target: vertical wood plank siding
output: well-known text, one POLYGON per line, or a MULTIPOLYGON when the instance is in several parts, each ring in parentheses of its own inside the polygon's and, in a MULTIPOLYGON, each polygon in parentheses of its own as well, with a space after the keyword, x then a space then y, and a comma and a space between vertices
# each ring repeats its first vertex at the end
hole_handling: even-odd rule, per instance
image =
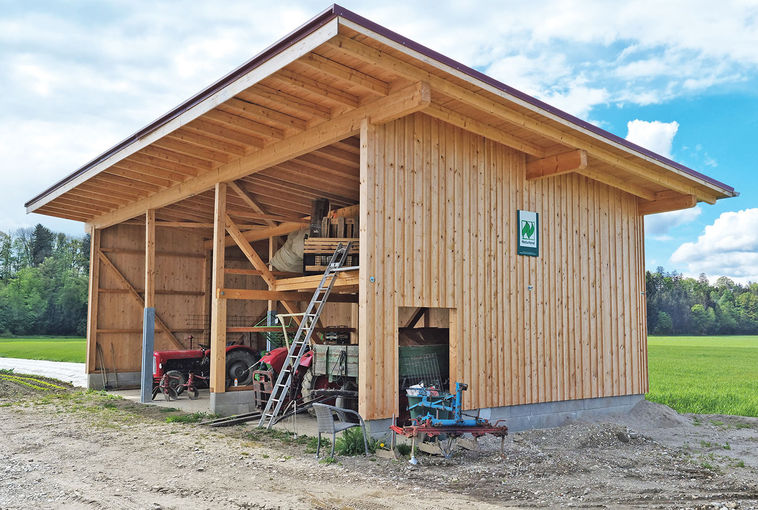
POLYGON ((643 223, 633 196, 576 174, 526 182, 524 154, 419 113, 381 126, 364 123, 361 132, 361 261, 359 309, 360 347, 360 412, 368 419, 386 418, 397 412, 398 371, 397 356, 398 307, 439 307, 451 309, 451 380, 469 383, 465 407, 477 408, 647 392, 643 256, 643 223), (540 216, 540 257, 516 256, 516 209, 536 210, 540 216))

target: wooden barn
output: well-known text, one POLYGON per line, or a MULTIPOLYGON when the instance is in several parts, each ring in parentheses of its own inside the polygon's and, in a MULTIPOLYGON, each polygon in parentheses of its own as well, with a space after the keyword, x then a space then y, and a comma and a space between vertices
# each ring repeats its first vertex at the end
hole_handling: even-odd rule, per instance
MULTIPOLYGON (((324 238, 356 240, 359 269, 340 273, 321 319, 322 332, 342 331, 357 348, 358 411, 368 420, 384 420, 401 412, 403 327, 442 331, 446 380, 467 382, 466 408, 481 409, 484 416, 510 418, 514 426, 548 425, 589 410, 619 409, 634 404, 648 389, 644 279, 644 216, 735 196, 732 188, 561 111, 335 5, 249 61, 28 202, 27 211, 84 222, 92 238, 87 364, 91 387, 102 385, 104 370, 126 384, 140 383, 144 309, 155 309, 155 350, 185 349, 208 341, 210 348, 210 410, 226 414, 246 410, 254 392, 248 387, 227 387, 224 346, 238 342, 264 350, 272 311, 302 313, 321 277, 318 271, 279 271, 271 261, 291 234, 312 227, 316 206, 328 200, 328 212, 316 227, 326 231, 324 238)), ((318 254, 310 269, 324 266, 318 254)), ((305 241, 306 256, 314 238, 305 241)))

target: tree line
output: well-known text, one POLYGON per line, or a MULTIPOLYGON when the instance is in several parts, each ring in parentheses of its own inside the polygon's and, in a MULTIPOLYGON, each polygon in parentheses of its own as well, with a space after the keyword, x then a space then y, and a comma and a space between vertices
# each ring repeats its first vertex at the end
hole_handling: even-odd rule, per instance
POLYGON ((687 278, 677 272, 665 272, 661 266, 655 271, 646 273, 647 323, 649 334, 662 335, 711 335, 758 334, 758 283, 739 284, 727 277, 720 277, 712 285, 704 273, 698 279, 687 278))
MULTIPOLYGON (((12 233, 0 232, 0 336, 21 335, 84 335, 86 331, 90 246, 89 236, 73 237, 53 232, 40 224, 33 228, 18 230, 12 233)), ((758 334, 758 283, 739 284, 726 277, 721 277, 712 285, 704 274, 697 279, 687 278, 677 272, 667 272, 660 267, 654 272, 646 271, 647 324, 649 333, 659 335, 703 335, 758 334)))
POLYGON ((61 233, 55 233, 39 223, 35 228, 20 229, 14 232, 0 232, 0 336, 25 335, 86 335, 90 243, 89 236, 74 237, 61 233))

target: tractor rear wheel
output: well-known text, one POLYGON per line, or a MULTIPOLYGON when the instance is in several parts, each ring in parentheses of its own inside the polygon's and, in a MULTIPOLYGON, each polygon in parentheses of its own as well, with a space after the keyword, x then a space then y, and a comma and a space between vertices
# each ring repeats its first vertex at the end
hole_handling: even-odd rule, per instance
POLYGON ((249 368, 256 363, 255 356, 249 351, 240 349, 236 349, 227 353, 226 359, 227 375, 227 382, 228 386, 233 386, 235 378, 239 386, 245 386, 252 383, 252 370, 249 368))

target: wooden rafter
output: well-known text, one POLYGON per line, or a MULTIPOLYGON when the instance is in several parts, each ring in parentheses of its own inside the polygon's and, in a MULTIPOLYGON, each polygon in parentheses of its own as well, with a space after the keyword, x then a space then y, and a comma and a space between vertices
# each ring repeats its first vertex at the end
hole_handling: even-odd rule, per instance
POLYGON ((217 123, 224 125, 232 126, 240 130, 259 136, 272 139, 280 140, 285 137, 283 130, 261 123, 255 121, 245 117, 222 110, 223 104, 219 109, 213 110, 205 114, 204 118, 217 123))
POLYGON ((226 106, 242 112, 247 116, 254 118, 260 121, 275 124, 281 128, 301 131, 307 128, 307 122, 300 118, 249 101, 233 98, 224 103, 226 106))
POLYGON ((205 120, 201 118, 193 121, 181 129, 188 130, 194 133, 209 136, 219 140, 230 141, 242 144, 247 147, 256 148, 262 148, 265 142, 258 136, 250 135, 249 133, 236 130, 225 124, 220 124, 205 120))
POLYGON ((639 200, 638 213, 641 215, 653 214, 678 210, 694 207, 697 203, 697 198, 693 195, 683 195, 671 192, 658 192, 653 201, 647 201, 639 200))
POLYGON ((332 116, 331 108, 318 104, 302 98, 259 83, 255 85, 246 91, 238 95, 244 99, 251 98, 250 100, 257 101, 262 99, 297 112, 302 112, 322 120, 329 120, 332 116))
POLYGON ((587 168, 587 153, 583 150, 575 150, 526 162, 526 180, 532 180, 555 176, 573 172, 587 168))
MULTIPOLYGON (((107 256, 101 249, 98 254, 104 265, 109 268, 114 275, 129 292, 142 309, 146 306, 144 300, 133 286, 107 256)), ((175 336, 156 311, 155 318, 156 325, 166 334, 173 345, 179 349, 185 349, 185 347, 175 336)))
MULTIPOLYGON (((265 212, 255 199, 251 196, 244 190, 235 182, 231 180, 228 184, 231 189, 244 201, 246 205, 256 212, 265 214, 265 212)), ((270 226, 275 226, 276 224, 273 220, 269 219, 265 219, 265 222, 270 226)))
POLYGON ((331 85, 303 76, 287 69, 284 69, 268 78, 273 80, 283 82, 291 86, 298 88, 352 108, 357 108, 360 104, 360 99, 356 96, 346 92, 331 85))
POLYGON ((191 144, 211 149, 238 156, 244 156, 247 152, 246 146, 241 144, 232 143, 227 140, 221 140, 195 132, 183 128, 166 136, 166 138, 182 141, 191 144))
POLYGON ((388 95, 390 86, 388 83, 322 56, 315 53, 310 53, 301 58, 298 62, 336 78, 346 81, 363 89, 369 92, 385 96, 388 95))

